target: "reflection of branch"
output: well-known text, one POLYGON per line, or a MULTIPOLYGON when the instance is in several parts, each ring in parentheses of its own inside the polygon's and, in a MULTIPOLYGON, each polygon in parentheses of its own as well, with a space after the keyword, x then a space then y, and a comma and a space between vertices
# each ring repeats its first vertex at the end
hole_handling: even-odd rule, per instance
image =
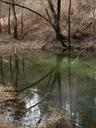
MULTIPOLYGON (((6 66, 3 66, 3 70, 8 68, 7 64, 6 66)), ((2 70, 0 67, 0 72, 2 70)))
POLYGON ((28 110, 33 109, 31 108, 35 107, 43 102, 47 97, 48 95, 49 97, 50 93, 47 93, 43 98, 42 100, 41 100, 37 103, 27 109, 28 110))
POLYGON ((22 62, 23 60, 22 65, 23 77, 24 77, 25 83, 27 86, 27 82, 25 72, 25 61, 23 56, 23 58, 22 62))
POLYGON ((46 78, 50 73, 49 71, 47 74, 40 79, 29 86, 22 89, 23 90, 19 90, 17 91, 22 92, 28 89, 29 89, 37 84, 46 78))
POLYGON ((1 74, 0 72, 1 76, 2 82, 4 85, 4 78, 3 65, 3 59, 4 58, 0 57, 0 64, 1 74))
POLYGON ((47 87, 51 86, 50 85, 50 84, 52 77, 53 73, 53 69, 52 72, 51 72, 48 80, 47 87))
POLYGON ((15 91, 11 90, 7 91, 9 90, 5 91, 3 92, 13 92, 11 93, 16 92, 22 92, 31 88, 32 87, 33 87, 37 84, 43 80, 48 76, 49 76, 49 75, 52 71, 52 70, 49 72, 44 76, 40 79, 29 86, 22 89, 23 90, 19 90, 15 91))
POLYGON ((12 62, 12 58, 11 55, 9 60, 10 66, 10 70, 12 83, 13 83, 13 73, 12 62))
POLYGON ((15 89, 17 90, 18 83, 18 79, 19 69, 19 59, 17 55, 15 55, 15 68, 16 72, 15 81, 15 89))
POLYGON ((61 79, 61 75, 59 71, 58 76, 58 95, 59 93, 58 98, 60 105, 61 107, 62 105, 62 90, 61 79))

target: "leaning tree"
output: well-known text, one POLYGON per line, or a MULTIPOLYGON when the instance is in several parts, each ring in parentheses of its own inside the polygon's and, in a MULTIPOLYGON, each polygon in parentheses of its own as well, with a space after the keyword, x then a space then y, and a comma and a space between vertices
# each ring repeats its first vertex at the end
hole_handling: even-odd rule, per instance
POLYGON ((50 24, 54 30, 56 34, 56 39, 60 41, 64 47, 66 46, 63 41, 64 37, 62 33, 61 32, 60 22, 61 20, 60 21, 61 17, 61 4, 62 0, 46 0, 47 4, 48 4, 48 8, 45 7, 46 12, 47 16, 47 19, 45 15, 43 15, 36 11, 32 9, 25 6, 23 6, 19 4, 15 3, 15 0, 12 0, 12 2, 7 1, 3 0, 0 0, 2 2, 7 4, 12 5, 13 9, 14 19, 15 22, 14 23, 15 27, 14 25, 16 32, 15 30, 16 33, 14 33, 14 37, 18 36, 17 35, 17 29, 16 31, 17 27, 16 29, 17 25, 17 20, 15 8, 17 6, 21 8, 23 8, 30 11, 40 17, 47 21, 49 24, 50 22, 50 24))

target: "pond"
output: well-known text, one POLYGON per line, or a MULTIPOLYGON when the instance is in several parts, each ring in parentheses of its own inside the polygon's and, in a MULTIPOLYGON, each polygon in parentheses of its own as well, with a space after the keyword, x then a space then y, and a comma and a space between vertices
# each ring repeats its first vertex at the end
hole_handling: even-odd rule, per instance
POLYGON ((32 54, 26 53, 28 54, 16 54, 9 56, 4 56, 0 57, 0 125, 2 128, 5 127, 12 128, 10 127, 21 128, 31 128, 36 127, 40 124, 46 122, 48 117, 52 116, 52 113, 63 113, 70 121, 74 122, 74 128, 96 128, 96 58, 93 56, 84 56, 72 55, 69 60, 67 55, 60 54, 54 55, 50 53, 32 54))

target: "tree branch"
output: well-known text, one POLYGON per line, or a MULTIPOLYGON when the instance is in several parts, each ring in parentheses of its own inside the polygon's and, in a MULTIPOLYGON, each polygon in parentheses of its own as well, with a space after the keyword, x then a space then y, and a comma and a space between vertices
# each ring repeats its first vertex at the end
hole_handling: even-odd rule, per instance
POLYGON ((14 5, 18 7, 23 8, 37 15, 43 19, 48 22, 50 22, 48 19, 41 14, 25 6, 20 5, 16 3, 9 2, 2 0, 0 0, 2 2, 9 5, 14 5))
POLYGON ((49 7, 54 18, 55 19, 57 17, 56 12, 54 8, 54 5, 53 5, 51 0, 47 0, 49 7))

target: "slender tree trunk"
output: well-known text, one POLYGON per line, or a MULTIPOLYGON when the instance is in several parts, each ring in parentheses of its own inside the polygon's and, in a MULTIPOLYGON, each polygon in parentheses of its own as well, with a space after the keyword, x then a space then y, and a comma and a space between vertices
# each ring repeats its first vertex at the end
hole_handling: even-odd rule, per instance
MULTIPOLYGON (((23 9, 22 7, 21 14, 21 36, 24 32, 24 26, 23 13, 23 9)), ((24 4, 23 5, 24 7, 24 4)))
MULTIPOLYGON (((16 13, 15 5, 13 5, 12 6, 13 13, 14 19, 14 38, 17 39, 18 39, 18 26, 16 13)), ((15 4, 15 1, 13 0, 11 1, 15 4)))
POLYGON ((2 30, 1 29, 1 1, 0 4, 0 34, 2 30))
POLYGON ((95 35, 96 31, 96 15, 95 17, 96 6, 94 2, 93 5, 94 3, 93 14, 93 32, 95 35))
POLYGON ((61 6, 61 0, 57 0, 57 9, 55 10, 52 0, 47 0, 49 7, 51 11, 53 18, 54 29, 53 27, 54 31, 55 29, 57 41, 58 40, 61 38, 61 33, 60 24, 60 20, 61 6))
MULTIPOLYGON (((60 21, 61 21, 60 19, 61 19, 61 0, 57 0, 57 8, 55 9, 54 5, 53 4, 52 0, 47 0, 49 6, 50 11, 51 11, 52 15, 53 16, 52 19, 48 16, 49 17, 49 21, 50 21, 50 18, 52 23, 51 23, 54 30, 56 34, 56 39, 60 41, 63 47, 67 47, 67 45, 64 44, 63 39, 64 39, 64 36, 62 35, 62 33, 61 33, 61 26, 60 26, 60 21), (53 20, 52 19, 53 19, 53 20), (53 22, 52 22, 53 21, 53 22)), ((49 14, 46 14, 49 15, 49 14)), ((47 12, 48 13, 48 11, 47 12)))
POLYGON ((70 53, 71 41, 71 0, 69 0, 69 4, 68 17, 68 41, 69 51, 70 53))
POLYGON ((57 25, 55 25, 56 27, 56 36, 57 40, 61 38, 61 32, 60 23, 60 19, 61 15, 60 17, 61 11, 61 0, 58 0, 57 5, 57 12, 55 24, 57 25))
POLYGON ((9 5, 8 18, 8 31, 9 35, 11 32, 11 28, 10 21, 11 9, 11 5, 9 5))

